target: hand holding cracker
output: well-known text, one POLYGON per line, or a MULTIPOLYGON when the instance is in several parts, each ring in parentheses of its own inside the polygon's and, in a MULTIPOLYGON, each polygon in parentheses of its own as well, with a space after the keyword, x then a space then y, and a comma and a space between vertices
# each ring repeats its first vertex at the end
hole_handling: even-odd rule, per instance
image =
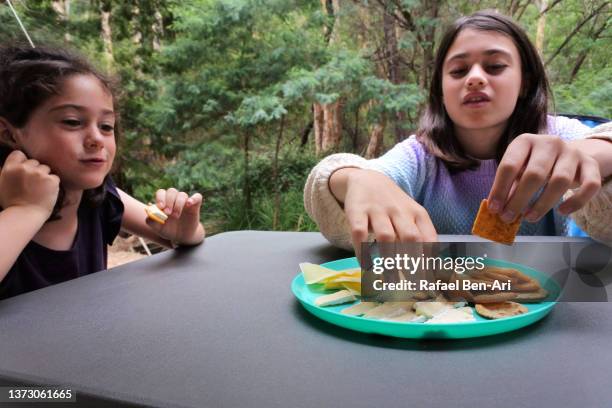
POLYGON ((203 241, 205 233, 204 229, 200 222, 200 210, 203 199, 202 195, 198 193, 194 194, 190 197, 184 192, 180 192, 173 187, 167 190, 161 189, 156 192, 156 204, 145 208, 148 216, 146 223, 163 238, 168 240, 177 245, 195 245, 203 241))
POLYGON ((559 206, 559 212, 565 215, 569 214, 583 207, 601 188, 601 177, 598 163, 594 158, 582 151, 570 142, 566 142, 557 136, 542 134, 522 134, 514 139, 508 146, 500 162, 492 188, 488 198, 488 209, 493 214, 499 214, 504 222, 512 223, 522 214, 528 222, 536 222, 558 203, 569 188, 578 188, 577 193, 559 206), (533 204, 529 203, 542 188, 542 193, 533 204))

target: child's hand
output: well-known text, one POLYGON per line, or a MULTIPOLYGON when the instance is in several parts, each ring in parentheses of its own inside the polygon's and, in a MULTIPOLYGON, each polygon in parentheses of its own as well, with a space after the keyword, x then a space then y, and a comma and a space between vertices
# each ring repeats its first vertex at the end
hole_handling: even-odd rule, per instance
POLYGON ((202 195, 198 193, 194 194, 190 197, 185 193, 172 188, 166 190, 161 189, 156 192, 156 205, 169 217, 163 225, 147 218, 146 223, 162 237, 176 244, 183 245, 195 245, 200 243, 204 238, 204 230, 200 223, 200 210, 203 199, 202 195))
POLYGON ((46 218, 50 217, 58 197, 60 180, 58 176, 52 174, 49 167, 40 163, 36 160, 28 159, 25 154, 20 151, 16 150, 9 154, 3 166, 0 170, 0 207, 6 209, 12 206, 22 206, 30 208, 36 211, 46 218))
POLYGON ((378 242, 437 242, 437 233, 426 210, 409 196, 388 177, 377 171, 352 168, 345 168, 335 172, 332 177, 346 178, 346 190, 343 198, 345 211, 351 231, 351 237, 355 250, 359 252, 361 242, 366 241, 370 230, 374 233, 378 242))
POLYGON ((504 221, 511 222, 520 214, 524 214, 527 221, 536 222, 552 208, 554 207, 568 189, 580 187, 574 195, 559 206, 559 212, 566 215, 578 210, 588 202, 601 189, 601 177, 598 163, 594 158, 556 136, 540 134, 522 134, 511 142, 501 160, 489 197, 489 209, 495 213, 500 213, 504 221), (529 202, 541 187, 545 187, 539 198, 529 207, 529 202))

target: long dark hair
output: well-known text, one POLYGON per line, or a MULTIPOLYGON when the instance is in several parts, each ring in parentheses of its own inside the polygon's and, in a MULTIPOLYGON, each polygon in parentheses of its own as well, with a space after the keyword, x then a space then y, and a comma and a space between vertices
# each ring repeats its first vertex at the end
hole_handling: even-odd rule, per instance
MULTIPOLYGON (((32 113, 49 98, 60 93, 63 82, 67 77, 77 74, 95 76, 113 97, 113 104, 116 105, 114 81, 94 68, 90 63, 78 54, 59 47, 42 47, 32 48, 28 45, 0 45, 0 115, 14 127, 21 128, 25 126, 32 113)), ((105 183, 96 188, 85 190, 82 199, 85 204, 94 207, 98 205, 103 201, 105 194, 105 183)), ((64 203, 65 192, 60 183, 60 192, 50 220, 59 219, 58 214, 64 203)), ((15 146, 8 145, 0 139, 0 167, 2 167, 8 155, 14 150, 15 146)), ((115 138, 119 136, 118 116, 115 125, 115 138)))
POLYGON ((524 31, 510 18, 493 11, 484 10, 458 19, 445 32, 436 53, 434 71, 430 86, 428 104, 421 120, 417 137, 430 153, 442 160, 451 171, 457 171, 477 168, 480 161, 467 156, 455 135, 453 123, 445 110, 442 93, 442 68, 447 53, 459 33, 467 28, 484 31, 494 31, 508 36, 514 43, 518 50, 521 61, 523 84, 523 90, 498 144, 496 158, 499 162, 510 142, 522 133, 537 133, 546 129, 549 93, 549 86, 543 65, 535 48, 524 31))

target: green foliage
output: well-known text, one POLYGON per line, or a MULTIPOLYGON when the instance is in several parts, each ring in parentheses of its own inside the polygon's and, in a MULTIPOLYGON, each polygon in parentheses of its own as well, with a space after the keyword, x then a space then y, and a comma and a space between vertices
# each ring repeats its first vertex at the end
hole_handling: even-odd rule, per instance
POLYGON ((252 165, 252 169, 249 173, 249 183, 256 192, 261 192, 265 194, 272 193, 277 188, 282 192, 297 190, 302 190, 307 176, 309 172, 320 159, 310 152, 294 149, 284 152, 279 161, 277 179, 275 180, 273 176, 273 168, 272 153, 268 152, 258 154, 253 158, 252 165))
MULTIPOLYGON (((303 210, 302 189, 308 172, 319 159, 311 152, 312 134, 302 147, 303 132, 312 121, 312 103, 327 104, 342 101, 343 137, 341 148, 359 152, 366 144, 370 125, 386 121, 386 135, 395 141, 394 128, 415 129, 427 92, 423 79, 431 76, 431 54, 446 24, 479 9, 492 8, 508 14, 511 9, 534 41, 540 11, 536 3, 495 0, 439 2, 420 0, 342 2, 336 22, 316 0, 229 0, 109 1, 105 0, 71 1, 69 15, 63 18, 52 7, 62 1, 32 0, 14 3, 35 43, 67 43, 120 77, 121 137, 114 176, 122 187, 144 201, 151 201, 157 189, 172 186, 190 192, 200 191, 206 196, 202 214, 209 233, 234 229, 272 229, 277 203, 280 207, 276 228, 283 230, 313 230, 317 228, 303 210), (398 84, 389 80, 389 51, 383 30, 384 10, 397 17, 399 69, 402 75, 398 84), (105 43, 101 34, 101 5, 110 11, 111 44, 105 43), (283 134, 276 168, 273 160, 282 122, 283 134), (249 170, 245 169, 245 135, 249 135, 249 170), (334 30, 333 40, 324 35, 324 27, 334 30), (251 206, 247 207, 245 185, 250 190, 251 206)), ((600 13, 581 28, 547 66, 558 112, 589 114, 612 118, 612 93, 609 43, 609 5, 600 0, 565 0, 548 11, 542 58, 548 61, 580 22, 603 5, 600 13)), ((25 40, 8 7, 0 1, 0 37, 9 42, 25 40)))
MULTIPOLYGON (((303 194, 302 190, 290 190, 281 196, 281 216, 276 230, 283 231, 319 231, 316 225, 304 212, 303 194)), ((270 226, 273 225, 273 219, 274 207, 273 196, 269 195, 265 195, 256 201, 252 219, 252 224, 255 229, 271 229, 270 226)))
POLYGON ((609 81, 612 76, 612 67, 608 67, 601 71, 587 75, 582 75, 579 80, 569 84, 560 84, 555 87, 555 105, 558 112, 600 116, 605 118, 612 119, 612 83, 609 81))

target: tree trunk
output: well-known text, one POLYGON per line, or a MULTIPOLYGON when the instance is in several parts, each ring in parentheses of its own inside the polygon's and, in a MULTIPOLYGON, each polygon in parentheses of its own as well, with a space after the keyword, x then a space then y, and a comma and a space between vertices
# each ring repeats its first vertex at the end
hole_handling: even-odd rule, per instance
POLYGON ((249 180, 249 156, 250 140, 252 128, 246 128, 244 136, 244 178, 243 193, 245 201, 245 212, 249 217, 252 207, 252 197, 249 180))
POLYGON ((315 153, 319 155, 322 151, 322 143, 324 128, 324 120, 323 109, 321 104, 315 103, 313 106, 314 128, 314 132, 315 136, 314 140, 315 144, 315 153))
POLYGON ((544 12, 548 7, 548 0, 540 0, 539 8, 540 12, 537 23, 536 42, 536 47, 540 53, 540 55, 544 55, 544 39, 546 22, 546 18, 547 14, 544 12))
POLYGON ((584 62, 589 51, 585 50, 579 56, 574 66, 570 75, 569 83, 572 83, 575 79, 579 70, 584 62))
POLYGON ((275 148, 275 152, 273 164, 273 185, 275 186, 274 197, 273 222, 272 229, 277 231, 279 222, 279 216, 281 208, 281 200, 280 183, 278 179, 278 163, 280 148, 282 140, 284 128, 285 120, 285 116, 281 117, 280 127, 275 148))
POLYGON ((114 65, 113 49, 112 30, 110 22, 111 14, 111 4, 112 4, 110 0, 105 0, 100 2, 101 34, 104 46, 104 53, 107 64, 109 67, 114 65))
MULTIPOLYGON (((423 45, 423 65, 421 79, 422 89, 429 89, 429 79, 433 70, 434 54, 434 48, 436 29, 437 24, 431 24, 424 28, 424 36, 425 42, 423 45)), ((440 0, 435 0, 428 2, 427 17, 428 18, 433 20, 438 18, 440 4, 440 0)))
POLYGON ((131 38, 132 39, 132 43, 136 45, 140 48, 142 45, 142 38, 143 36, 140 27, 141 23, 139 1, 134 1, 132 6, 131 13, 131 30, 133 34, 131 38))
POLYGON ((321 141, 321 152, 327 152, 336 149, 340 144, 342 132, 341 116, 342 108, 342 104, 340 100, 333 103, 322 106, 323 114, 323 129, 321 141))
POLYGON ((355 112, 355 121, 354 130, 352 134, 352 152, 356 152, 358 148, 359 134, 359 119, 360 107, 356 107, 355 112))
POLYGON ((315 154, 321 154, 333 150, 339 146, 341 140, 342 130, 341 120, 342 104, 340 100, 333 103, 324 105, 316 103, 314 105, 314 118, 315 140, 315 154))
MULTIPOLYGON (((341 123, 342 111, 342 102, 339 100, 334 103, 322 105, 316 102, 313 107, 314 115, 315 143, 315 152, 318 154, 332 150, 338 147, 341 141, 342 127, 341 123)), ((324 33, 326 41, 330 44, 337 42, 338 35, 339 15, 339 0, 321 0, 324 11, 328 17, 328 21, 324 28, 324 33)))
POLYGON ((141 16, 141 12, 139 0, 134 0, 132 4, 131 10, 130 31, 132 32, 131 41, 135 46, 137 51, 134 55, 133 60, 133 67, 138 78, 143 76, 142 68, 143 62, 140 52, 142 49, 143 43, 142 45, 143 39, 142 26, 143 22, 141 16))
POLYGON ((158 1, 153 2, 154 12, 154 21, 152 27, 152 47, 155 52, 159 52, 161 49, 161 40, 164 34, 163 19, 162 15, 159 9, 160 5, 158 1))
POLYGON ((366 150, 365 157, 367 159, 371 159, 377 157, 381 154, 383 146, 383 138, 385 127, 385 121, 383 121, 374 125, 371 130, 369 142, 366 150))
POLYGON ((70 0, 53 0, 51 4, 53 9, 58 15, 61 24, 64 30, 64 40, 69 43, 71 40, 71 36, 68 30, 67 25, 70 12, 70 0))
MULTIPOLYGON (((385 43, 385 56, 384 60, 387 66, 388 80, 394 84, 400 84, 403 80, 400 65, 400 60, 397 36, 396 23, 396 18, 389 10, 385 9, 383 12, 383 27, 385 43)), ((405 119, 405 114, 402 112, 396 112, 395 114, 394 129, 396 142, 400 142, 405 139, 405 136, 402 124, 405 119)))
POLYGON ((314 125, 314 121, 312 120, 308 122, 308 123, 301 133, 301 137, 300 148, 303 148, 308 143, 308 139, 314 125))

